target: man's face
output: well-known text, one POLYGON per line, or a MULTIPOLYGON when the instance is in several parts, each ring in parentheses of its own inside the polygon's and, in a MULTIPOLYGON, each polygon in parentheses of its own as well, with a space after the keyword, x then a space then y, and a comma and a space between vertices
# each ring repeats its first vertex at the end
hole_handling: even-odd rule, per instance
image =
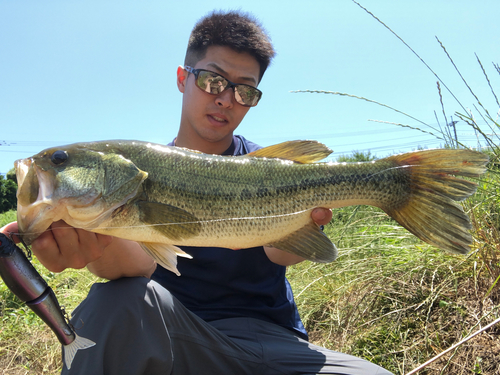
MULTIPOLYGON (((180 131, 178 137, 180 142, 179 146, 192 147, 196 146, 202 152, 215 152, 209 149, 201 149, 203 145, 214 146, 218 144, 230 146, 233 132, 238 126, 250 108, 243 106, 236 102, 233 89, 228 89, 217 95, 211 95, 199 89, 195 84, 195 78, 193 74, 189 74, 183 69, 178 69, 178 87, 183 94, 183 99, 180 131), (184 141, 189 138, 189 145, 184 141)), ((247 53, 238 53, 228 47, 218 46, 212 46, 207 49, 206 57, 199 62, 192 68, 209 70, 220 74, 232 82, 250 85, 256 87, 258 83, 260 68, 256 59, 247 53)))

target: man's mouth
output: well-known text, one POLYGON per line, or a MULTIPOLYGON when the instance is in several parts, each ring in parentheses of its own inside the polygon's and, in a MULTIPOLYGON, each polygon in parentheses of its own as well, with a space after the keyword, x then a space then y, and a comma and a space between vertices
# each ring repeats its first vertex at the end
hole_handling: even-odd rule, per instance
POLYGON ((217 115, 213 114, 209 114, 208 117, 210 120, 215 121, 215 122, 220 124, 227 123, 228 121, 225 117, 221 117, 217 115))
POLYGON ((221 122, 226 121, 224 119, 216 116, 211 116, 216 120, 221 122))

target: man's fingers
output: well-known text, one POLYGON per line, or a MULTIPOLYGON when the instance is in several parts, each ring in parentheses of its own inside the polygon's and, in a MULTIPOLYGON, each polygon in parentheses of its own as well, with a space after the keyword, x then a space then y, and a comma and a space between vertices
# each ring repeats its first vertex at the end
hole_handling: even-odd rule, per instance
POLYGON ((63 221, 59 221, 52 224, 50 230, 44 233, 33 242, 32 248, 34 253, 43 265, 48 269, 54 272, 60 272, 67 268, 81 269, 90 263, 95 261, 101 257, 105 247, 111 243, 112 237, 89 232, 82 229, 77 229, 70 226, 63 221))
POLYGON ((78 250, 79 242, 79 237, 76 229, 70 226, 63 221, 59 221, 53 223, 50 228, 52 232, 53 237, 58 246, 59 250, 64 257, 70 257, 74 255, 78 250))
POLYGON ((75 229, 78 235, 79 245, 79 250, 83 258, 87 264, 95 261, 101 257, 105 248, 110 244, 113 238, 112 236, 103 235, 95 233, 80 229, 75 229))
POLYGON ((15 243, 19 243, 20 241, 19 237, 16 235, 18 232, 18 226, 17 222, 12 222, 0 228, 0 233, 2 233, 12 238, 12 239, 15 243))
POLYGON ((48 230, 40 235, 39 237, 34 240, 31 246, 31 249, 40 262, 49 270, 53 272, 60 272, 67 268, 65 260, 60 251, 56 241, 51 230, 48 230))
POLYGON ((330 209, 324 208, 316 208, 312 211, 311 216, 314 222, 315 222, 319 225, 325 225, 329 223, 331 221, 332 217, 332 212, 330 209))

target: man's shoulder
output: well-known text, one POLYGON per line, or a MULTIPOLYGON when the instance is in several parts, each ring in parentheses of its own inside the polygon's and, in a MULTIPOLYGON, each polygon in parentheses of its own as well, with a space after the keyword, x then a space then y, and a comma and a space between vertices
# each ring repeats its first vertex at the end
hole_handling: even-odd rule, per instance
POLYGON ((237 144, 238 143, 235 148, 234 155, 243 155, 257 150, 262 148, 262 146, 248 140, 242 136, 240 135, 236 135, 234 136, 237 140, 237 144))

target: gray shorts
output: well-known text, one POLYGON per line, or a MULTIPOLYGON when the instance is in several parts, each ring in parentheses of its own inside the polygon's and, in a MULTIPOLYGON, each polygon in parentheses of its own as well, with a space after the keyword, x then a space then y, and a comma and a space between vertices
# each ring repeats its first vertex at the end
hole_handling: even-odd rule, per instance
POLYGON ((386 370, 365 360, 310 344, 290 331, 274 324, 251 318, 238 318, 224 319, 208 323, 202 320, 188 310, 164 288, 154 281, 144 278, 124 278, 106 283, 93 285, 88 296, 74 311, 72 321, 79 335, 95 341, 96 346, 77 352, 70 371, 64 366, 62 374, 107 375, 167 374, 180 375, 301 374, 364 374, 368 375, 391 374, 386 370))

